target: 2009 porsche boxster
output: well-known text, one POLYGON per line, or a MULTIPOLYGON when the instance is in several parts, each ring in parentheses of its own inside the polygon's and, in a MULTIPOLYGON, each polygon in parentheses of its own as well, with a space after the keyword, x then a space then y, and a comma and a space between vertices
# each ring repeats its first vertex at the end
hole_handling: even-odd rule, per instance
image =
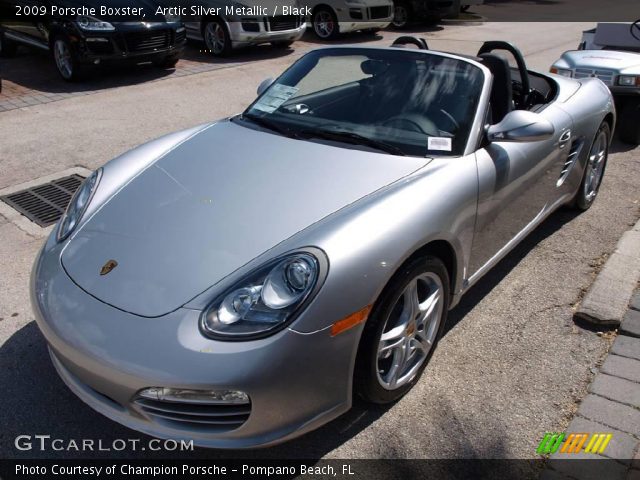
POLYGON ((406 48, 333 47, 311 51, 296 62, 275 81, 263 81, 256 99, 242 114, 160 138, 112 160, 86 179, 39 255, 32 274, 32 300, 38 324, 47 340, 55 367, 70 389, 97 411, 122 424, 158 437, 191 438, 199 445, 223 448, 263 446, 290 439, 330 421, 350 408, 354 392, 373 403, 393 402, 409 391, 421 376, 443 331, 448 312, 480 277, 559 206, 570 204, 584 211, 593 203, 602 179, 616 115, 610 92, 598 79, 575 80, 527 71, 520 52, 509 44, 489 41, 475 57, 406 48), (511 68, 498 49, 514 55, 518 67, 511 68))

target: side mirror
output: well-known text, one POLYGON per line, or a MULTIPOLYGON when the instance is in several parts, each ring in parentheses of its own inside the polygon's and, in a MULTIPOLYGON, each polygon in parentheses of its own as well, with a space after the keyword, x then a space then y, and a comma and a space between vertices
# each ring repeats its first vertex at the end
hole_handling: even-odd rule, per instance
POLYGON ((259 97, 262 93, 263 93, 271 86, 275 79, 271 78, 267 78, 261 82, 257 88, 257 93, 259 97))
POLYGON ((487 133, 487 137, 489 141, 508 141, 523 142, 544 140, 550 138, 555 132, 554 126, 550 122, 540 115, 536 113, 524 110, 516 110, 510 112, 497 124, 489 126, 487 133))

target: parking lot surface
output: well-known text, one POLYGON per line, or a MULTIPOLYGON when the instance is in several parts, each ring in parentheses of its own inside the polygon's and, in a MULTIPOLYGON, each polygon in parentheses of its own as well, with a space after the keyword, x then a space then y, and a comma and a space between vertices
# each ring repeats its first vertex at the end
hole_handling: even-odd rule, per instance
MULTIPOLYGON (((201 458, 231 457, 284 458, 532 458, 544 431, 560 431, 567 425, 611 342, 610 336, 573 323, 573 309, 623 232, 640 217, 640 162, 638 150, 615 140, 600 194, 593 208, 581 215, 569 210, 558 211, 481 280, 450 314, 447 331, 419 384, 399 402, 386 408, 356 404, 352 411, 321 429, 292 442, 274 448, 245 452, 224 452, 197 450, 193 453, 175 452, 173 456, 201 458)), ((291 50, 282 52, 263 47, 238 52, 228 61, 220 62, 199 56, 198 45, 191 45, 187 57, 173 73, 141 68, 132 73, 114 72, 79 86, 62 83, 43 55, 24 52, 19 58, 0 62, 5 84, 0 103, 7 110, 0 113, 0 190, 77 166, 93 169, 126 150, 162 134, 210 121, 241 111, 255 96, 255 88, 263 78, 276 75, 304 52, 320 45, 308 35, 291 50), (35 97, 59 96, 48 102, 35 97)), ((46 231, 26 230, 0 215, 0 457, 79 457, 87 455, 72 451, 18 451, 13 444, 17 434, 47 434, 57 438, 100 439, 108 443, 117 438, 146 438, 95 413, 68 391, 54 371, 30 309, 28 291, 29 271, 46 231)), ((576 47, 581 31, 592 24, 533 23, 529 24, 444 24, 412 31, 426 38, 431 48, 474 54, 485 39, 510 39, 521 48, 531 68, 545 70, 565 50, 576 47)), ((356 34, 341 39, 339 43, 389 45, 398 33, 384 31, 377 38, 356 34)), ((140 458, 167 456, 167 452, 95 452, 95 456, 140 458)))

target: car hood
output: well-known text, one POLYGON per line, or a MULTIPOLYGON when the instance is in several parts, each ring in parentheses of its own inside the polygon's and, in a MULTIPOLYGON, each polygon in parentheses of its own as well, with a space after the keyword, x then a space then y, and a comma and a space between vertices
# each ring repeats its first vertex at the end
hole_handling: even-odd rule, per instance
POLYGON ((631 52, 627 52, 606 50, 584 50, 580 51, 572 51, 566 52, 562 55, 561 59, 565 61, 568 68, 610 69, 615 70, 621 70, 633 67, 640 67, 640 54, 631 52))
POLYGON ((62 254, 62 263, 69 276, 89 294, 119 309, 146 317, 160 316, 176 309, 256 257, 305 228, 349 204, 413 172, 427 163, 427 159, 395 156, 288 138, 224 121, 207 128, 171 150, 133 179, 93 214, 72 236, 62 254), (118 265, 108 274, 100 275, 102 267, 113 259, 118 265))

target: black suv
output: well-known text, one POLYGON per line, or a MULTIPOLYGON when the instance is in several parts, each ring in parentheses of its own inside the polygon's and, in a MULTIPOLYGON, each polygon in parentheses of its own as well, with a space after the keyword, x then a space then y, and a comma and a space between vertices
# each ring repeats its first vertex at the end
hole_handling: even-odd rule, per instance
POLYGON ((186 31, 180 17, 155 17, 157 5, 149 0, 112 0, 108 2, 97 0, 66 0, 64 11, 49 0, 34 0, 27 2, 0 0, 2 15, 0 23, 0 56, 13 56, 19 44, 50 50, 58 71, 66 81, 78 80, 92 66, 125 61, 136 63, 151 62, 162 68, 172 68, 178 61, 186 41, 186 31), (30 5, 27 15, 16 16, 17 3, 30 5), (106 3, 112 8, 108 11, 117 13, 100 15, 101 5, 106 3), (95 15, 89 15, 87 7, 94 8, 95 15), (130 12, 125 16, 120 12, 130 12))

